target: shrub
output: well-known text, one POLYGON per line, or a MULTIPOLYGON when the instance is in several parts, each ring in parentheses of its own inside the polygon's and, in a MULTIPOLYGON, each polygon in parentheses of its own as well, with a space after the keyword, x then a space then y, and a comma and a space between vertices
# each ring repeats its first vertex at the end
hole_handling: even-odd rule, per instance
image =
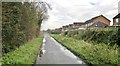
POLYGON ((81 39, 85 41, 91 42, 99 44, 100 43, 110 44, 111 46, 117 44, 118 45, 120 45, 120 44, 118 44, 118 43, 120 39, 119 40, 120 35, 118 34, 119 32, 117 28, 106 28, 102 29, 101 28, 97 29, 93 29, 81 30, 76 31, 78 30, 72 31, 68 31, 66 35, 66 36, 75 38, 76 39, 81 39))
POLYGON ((62 35, 66 36, 68 33, 68 31, 66 31, 62 33, 64 34, 62 35))
POLYGON ((9 64, 10 65, 11 63, 12 66, 16 64, 17 64, 17 66, 21 64, 22 64, 22 66, 24 65, 23 64, 26 66, 28 64, 29 65, 30 64, 34 64, 38 53, 39 51, 39 49, 42 43, 43 36, 38 37, 40 38, 36 38, 29 42, 21 46, 14 51, 10 52, 6 54, 1 58, 0 59, 3 59, 1 60, 0 61, 2 61, 3 66, 4 65, 9 64))
POLYGON ((34 38, 38 37, 40 30, 40 28, 42 21, 48 18, 47 13, 47 8, 44 2, 40 3, 41 2, 32 3, 28 2, 24 2, 24 4, 23 4, 20 2, 2 2, 2 41, 3 51, 2 49, 3 54, 6 53, 10 52, 14 50, 25 43, 33 39, 34 38), (39 6, 42 6, 40 7, 39 8, 39 12, 37 8, 38 8, 38 5, 34 5, 36 4, 39 3, 39 6))
POLYGON ((77 34, 78 34, 78 31, 76 30, 72 31, 67 31, 67 36, 72 37, 77 34))
POLYGON ((118 36, 118 30, 116 29, 98 29, 100 30, 96 29, 97 30, 93 29, 89 29, 91 30, 85 30, 82 36, 82 39, 89 42, 92 41, 96 42, 97 44, 102 43, 113 45, 115 44, 120 45, 118 44, 117 43, 119 34, 118 36))

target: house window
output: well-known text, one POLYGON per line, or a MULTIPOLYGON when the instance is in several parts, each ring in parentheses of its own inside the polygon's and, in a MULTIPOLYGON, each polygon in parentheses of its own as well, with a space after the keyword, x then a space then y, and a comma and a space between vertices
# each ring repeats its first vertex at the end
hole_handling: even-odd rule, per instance
POLYGON ((118 19, 115 20, 118 24, 119 20, 118 19))
POLYGON ((104 27, 106 25, 102 22, 99 22, 94 25, 97 27, 104 27))

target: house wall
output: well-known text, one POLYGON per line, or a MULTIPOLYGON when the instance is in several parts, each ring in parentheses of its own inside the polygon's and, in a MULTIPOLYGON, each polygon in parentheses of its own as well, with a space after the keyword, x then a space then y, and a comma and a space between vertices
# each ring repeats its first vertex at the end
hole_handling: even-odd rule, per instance
POLYGON ((120 25, 120 18, 118 18, 119 20, 118 25, 120 25))
POLYGON ((109 26, 110 24, 110 22, 108 20, 101 16, 101 17, 98 18, 93 21, 93 23, 101 22, 109 26))
POLYGON ((83 23, 85 24, 83 24, 78 28, 87 28, 87 23, 83 23))
POLYGON ((120 18, 115 18, 117 19, 113 19, 113 25, 120 25, 120 18), (118 19, 118 22, 115 20, 118 19))
POLYGON ((117 25, 116 19, 113 19, 113 25, 117 25))
POLYGON ((85 23, 85 28, 87 28, 92 25, 96 23, 101 22, 109 26, 110 26, 110 21, 109 21, 102 16, 99 17, 91 22, 86 24, 85 23))
POLYGON ((75 25, 70 25, 68 26, 68 30, 74 29, 73 28, 73 26, 75 25))
POLYGON ((65 31, 69 29, 69 26, 64 26, 60 29, 63 31, 65 31))
POLYGON ((77 29, 82 25, 80 24, 73 24, 73 28, 76 29, 77 29))

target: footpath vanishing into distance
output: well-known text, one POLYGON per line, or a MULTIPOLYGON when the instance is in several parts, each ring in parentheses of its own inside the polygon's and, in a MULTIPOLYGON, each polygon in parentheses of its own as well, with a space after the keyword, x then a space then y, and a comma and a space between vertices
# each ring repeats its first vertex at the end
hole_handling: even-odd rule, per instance
POLYGON ((42 51, 42 55, 40 54, 38 54, 38 56, 36 60, 36 64, 83 64, 85 66, 89 66, 79 58, 76 56, 71 52, 63 46, 57 42, 54 38, 52 38, 49 34, 45 33, 44 36, 43 43, 42 47, 40 51, 42 51))

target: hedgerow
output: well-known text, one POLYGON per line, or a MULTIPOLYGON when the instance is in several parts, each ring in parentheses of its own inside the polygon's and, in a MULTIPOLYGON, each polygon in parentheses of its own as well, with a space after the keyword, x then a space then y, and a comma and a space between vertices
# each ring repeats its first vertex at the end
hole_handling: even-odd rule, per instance
POLYGON ((24 65, 27 66, 25 65, 29 64, 27 65, 34 64, 37 57, 37 55, 39 51, 40 47, 42 43, 43 36, 38 36, 40 37, 36 38, 29 42, 21 46, 14 51, 10 52, 6 54, 2 57, 0 58, 1 60, 0 61, 2 61, 3 66, 8 65, 6 64, 10 64, 8 66, 12 65, 13 66, 17 64, 17 66, 22 66, 24 65))
POLYGON ((33 39, 34 38, 38 37, 39 34, 42 21, 47 19, 48 17, 47 12, 47 8, 44 2, 41 3, 41 1, 39 2, 23 2, 25 3, 19 2, 2 2, 2 41, 3 51, 2 49, 3 54, 13 51, 20 46, 29 41, 33 39), (39 7, 38 5, 39 3, 39 7))
MULTIPOLYGON (((100 44, 98 43, 110 44, 111 46, 116 44, 119 45, 120 45, 118 42, 119 41, 120 41, 119 37, 120 37, 119 33, 118 35, 119 32, 117 28, 106 28, 102 29, 100 28, 98 29, 90 29, 84 30, 72 31, 68 31, 68 34, 67 32, 66 36, 75 38, 76 39, 81 39, 85 41, 94 43, 97 44, 95 43, 100 44)), ((64 32, 63 35, 65 36, 64 32)))
POLYGON ((119 41, 120 35, 119 35, 120 33, 118 28, 96 28, 94 29, 78 30, 69 31, 65 32, 60 35, 54 35, 52 36, 62 44, 65 46, 75 54, 79 57, 83 59, 87 62, 93 64, 97 64, 94 66, 98 65, 97 66, 101 64, 109 64, 105 66, 115 66, 119 64, 120 64, 119 61, 120 56, 119 53, 119 48, 120 50, 119 45, 120 47, 119 41))
POLYGON ((100 43, 102 44, 94 44, 85 42, 82 40, 78 40, 74 39, 71 37, 66 37, 62 35, 52 35, 53 37, 63 45, 66 47, 76 55, 80 58, 84 60, 84 61, 93 65, 94 66, 94 65, 97 66, 102 66, 99 64, 102 64, 106 66, 117 66, 119 62, 118 59, 119 59, 119 55, 118 57, 119 53, 118 47, 117 45, 111 46, 106 44, 100 43))

